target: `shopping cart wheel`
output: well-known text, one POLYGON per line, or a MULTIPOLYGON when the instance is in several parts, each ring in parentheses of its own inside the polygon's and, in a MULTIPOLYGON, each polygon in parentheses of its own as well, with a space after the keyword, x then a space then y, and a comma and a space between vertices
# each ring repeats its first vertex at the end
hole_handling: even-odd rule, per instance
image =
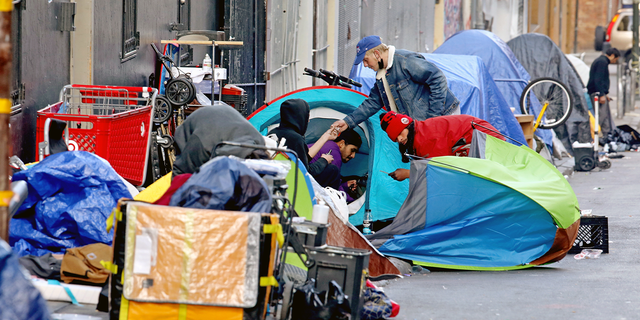
POLYGON ((153 118, 154 123, 162 123, 166 121, 171 117, 173 109, 171 102, 165 96, 159 95, 156 97, 153 118))
POLYGON ((190 102, 195 98, 195 88, 193 84, 188 80, 184 78, 179 78, 175 79, 172 79, 167 82, 165 91, 165 95, 174 106, 180 106, 185 105, 190 102))
POLYGON ((166 149, 170 148, 173 144, 174 140, 173 140, 172 136, 162 134, 158 140, 158 144, 162 147, 166 149))

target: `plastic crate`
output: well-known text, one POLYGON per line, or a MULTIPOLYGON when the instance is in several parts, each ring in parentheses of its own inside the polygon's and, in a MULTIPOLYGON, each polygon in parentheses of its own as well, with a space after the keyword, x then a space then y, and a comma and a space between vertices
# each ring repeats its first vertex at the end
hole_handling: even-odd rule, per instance
POLYGON ((578 253, 585 249, 600 249, 604 251, 601 253, 609 253, 608 236, 608 217, 604 216, 588 216, 590 217, 583 216, 580 220, 580 224, 577 237, 576 238, 573 246, 568 253, 578 253))
POLYGON ((152 119, 153 104, 157 93, 157 89, 146 87, 127 87, 84 85, 66 85, 60 93, 60 102, 46 107, 37 112, 36 145, 37 150, 41 142, 45 141, 45 123, 48 118, 66 121, 69 133, 68 150, 81 150, 96 154, 109 162, 117 173, 134 185, 142 185, 146 177, 146 169, 151 141, 152 119))
POLYGON ((325 246, 319 247, 309 248, 310 255, 315 261, 315 265, 308 270, 308 279, 312 278, 316 278, 316 286, 319 291, 326 291, 331 280, 336 281, 341 287, 343 291, 348 297, 351 308, 351 319, 356 320, 360 319, 360 313, 363 303, 362 296, 368 274, 368 265, 371 251, 367 250, 339 247, 325 246))
POLYGON ((242 114, 245 115, 246 112, 247 96, 244 89, 233 85, 228 85, 223 86, 221 100, 228 104, 242 114))

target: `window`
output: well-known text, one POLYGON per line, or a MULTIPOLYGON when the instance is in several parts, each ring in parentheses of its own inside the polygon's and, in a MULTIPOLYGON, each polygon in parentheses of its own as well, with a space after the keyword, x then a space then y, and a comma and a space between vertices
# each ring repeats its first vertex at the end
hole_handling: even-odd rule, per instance
POLYGON ((139 34, 137 30, 137 0, 123 0, 123 18, 121 62, 127 61, 135 57, 139 46, 139 34))

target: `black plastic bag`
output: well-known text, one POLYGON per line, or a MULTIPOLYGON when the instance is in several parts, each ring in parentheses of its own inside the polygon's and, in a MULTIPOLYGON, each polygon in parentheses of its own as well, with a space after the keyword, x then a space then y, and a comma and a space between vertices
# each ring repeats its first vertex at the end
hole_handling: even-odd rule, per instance
POLYGON ((348 319, 351 311, 350 305, 340 286, 334 281, 329 282, 329 291, 317 292, 315 286, 315 279, 309 279, 305 284, 297 288, 293 296, 292 315, 292 320, 335 320, 348 319))

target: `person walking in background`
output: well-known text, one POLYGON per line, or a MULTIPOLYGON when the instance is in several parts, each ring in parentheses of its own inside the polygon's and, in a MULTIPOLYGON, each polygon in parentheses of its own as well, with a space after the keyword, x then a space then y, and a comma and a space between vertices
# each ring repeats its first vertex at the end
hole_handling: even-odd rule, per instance
POLYGON ((382 43, 380 36, 369 36, 362 39, 357 46, 357 55, 353 65, 363 63, 367 67, 377 72, 375 84, 372 88, 369 97, 357 109, 342 120, 335 121, 333 125, 341 131, 354 127, 376 113, 384 106, 389 110, 394 111, 407 115, 416 120, 425 120, 433 117, 460 113, 459 102, 449 89, 443 72, 434 64, 428 61, 418 53, 399 49, 382 43))
POLYGON ((615 48, 609 48, 604 54, 594 60, 590 68, 589 79, 587 86, 588 92, 593 102, 596 94, 598 95, 599 107, 599 122, 603 136, 605 136, 612 131, 615 126, 612 119, 609 107, 609 101, 612 99, 608 97, 610 82, 608 64, 616 64, 620 56, 619 50, 615 48))

